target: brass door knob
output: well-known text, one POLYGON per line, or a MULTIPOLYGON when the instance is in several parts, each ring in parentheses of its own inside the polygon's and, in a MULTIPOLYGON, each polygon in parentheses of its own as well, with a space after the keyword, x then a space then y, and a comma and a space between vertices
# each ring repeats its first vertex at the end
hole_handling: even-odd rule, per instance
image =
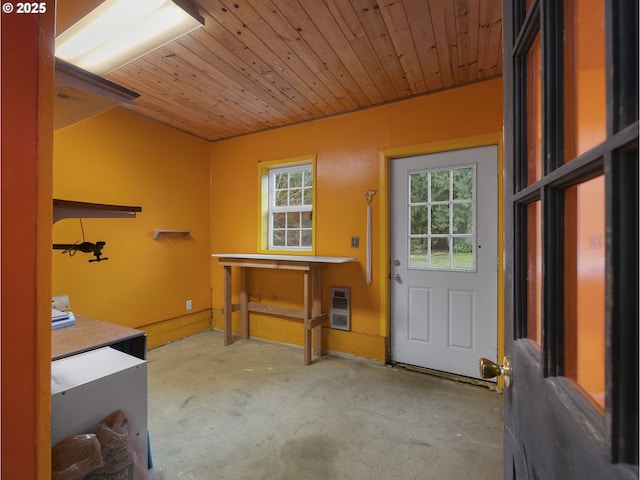
POLYGON ((505 387, 510 387, 513 383, 513 374, 509 359, 506 355, 503 359, 503 364, 498 364, 486 358, 481 358, 479 364, 480 376, 487 379, 502 376, 504 380, 505 387))

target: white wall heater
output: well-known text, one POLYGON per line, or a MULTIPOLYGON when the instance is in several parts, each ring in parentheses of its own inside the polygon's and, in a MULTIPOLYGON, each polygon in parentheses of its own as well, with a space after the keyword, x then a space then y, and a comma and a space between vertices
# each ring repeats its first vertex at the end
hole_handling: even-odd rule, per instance
POLYGON ((330 324, 331 328, 343 330, 350 330, 350 289, 347 287, 331 287, 331 297, 330 320, 330 324))

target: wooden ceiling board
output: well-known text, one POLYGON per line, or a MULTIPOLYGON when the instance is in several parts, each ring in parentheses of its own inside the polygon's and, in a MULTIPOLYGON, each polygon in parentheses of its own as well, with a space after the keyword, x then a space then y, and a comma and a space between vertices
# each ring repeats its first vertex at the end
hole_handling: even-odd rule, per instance
POLYGON ((321 29, 314 21, 313 7, 324 9, 319 14, 321 18, 327 18, 331 15, 321 2, 309 3, 312 8, 311 12, 303 8, 297 1, 283 0, 277 0, 271 4, 277 8, 267 8, 266 3, 259 0, 252 0, 254 4, 266 21, 275 25, 278 19, 287 19, 276 24, 282 26, 282 30, 278 30, 278 34, 284 38, 293 55, 299 56, 303 61, 333 93, 342 103, 338 110, 349 109, 356 109, 363 105, 369 104, 369 100, 361 87, 350 71, 346 68, 336 51, 328 42, 321 29), (333 91, 333 85, 338 87, 333 91))
MULTIPOLYGON (((105 78, 141 94, 136 104, 123 107, 145 116, 211 141, 248 134, 358 110, 500 76, 502 72, 501 29, 501 0, 194 0, 205 22, 204 26, 109 74, 105 78)), ((65 16, 69 18, 69 5, 86 10, 84 2, 75 0, 59 0, 59 5, 67 2, 65 16)))
POLYGON ((405 0, 404 4, 406 13, 411 30, 412 36, 420 63, 422 72, 425 79, 426 91, 431 92, 441 90, 443 87, 442 77, 440 71, 438 53, 436 45, 435 36, 432 25, 431 13, 428 2, 421 0, 405 0))
MULTIPOLYGON (((333 0, 326 2, 308 2, 302 5, 317 31, 317 39, 314 31, 314 43, 310 46, 315 50, 320 50, 316 43, 326 42, 326 46, 322 48, 323 60, 332 71, 337 72, 338 78, 348 84, 347 88, 349 92, 357 91, 353 94, 360 106, 382 103, 384 99, 354 48, 344 48, 355 38, 347 36, 345 23, 336 7, 333 0)), ((310 28, 304 28, 305 39, 310 28)))
POLYGON ((479 26, 478 22, 479 16, 479 2, 472 0, 456 0, 455 5, 456 30, 458 41, 458 68, 460 72, 460 81, 467 83, 472 81, 477 78, 479 38, 479 26))
MULTIPOLYGON (((226 62, 234 66, 234 71, 230 72, 236 82, 241 82, 243 77, 252 79, 259 89, 285 103, 290 105, 306 119, 311 119, 320 117, 324 114, 316 105, 301 94, 290 81, 296 81, 295 73, 279 68, 280 62, 271 63, 260 55, 260 52, 253 51, 243 40, 238 39, 239 35, 227 31, 222 24, 216 23, 215 19, 203 29, 195 32, 194 37, 199 38, 204 47, 216 53, 226 62), (210 38, 201 34, 208 33, 210 38)), ((225 13, 230 12, 225 7, 225 13)))
POLYGON ((425 80, 409 23, 406 11, 403 4, 398 2, 389 2, 379 9, 386 27, 390 34, 390 38, 395 50, 395 54, 399 60, 412 96, 413 95, 424 93, 427 89, 425 80))
POLYGON ((495 2, 495 0, 481 0, 478 24, 479 25, 478 46, 478 74, 480 79, 492 78, 501 75, 502 71, 502 14, 500 2, 495 2))
POLYGON ((325 2, 330 9, 333 17, 340 27, 347 38, 349 43, 342 46, 343 49, 351 49, 360 61, 376 88, 380 93, 383 99, 383 103, 391 101, 395 98, 393 87, 389 79, 384 73, 384 66, 379 60, 374 48, 363 27, 356 13, 351 5, 343 0, 327 0, 325 2))

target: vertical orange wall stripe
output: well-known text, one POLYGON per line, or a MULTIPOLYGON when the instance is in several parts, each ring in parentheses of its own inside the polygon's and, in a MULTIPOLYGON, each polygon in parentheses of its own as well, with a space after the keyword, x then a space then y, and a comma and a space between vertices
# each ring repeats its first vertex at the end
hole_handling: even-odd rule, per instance
POLYGON ((3 393, 1 403, 2 430, 1 435, 1 475, 7 479, 50 479, 49 411, 50 383, 50 286, 51 200, 53 56, 53 34, 54 6, 48 4, 48 13, 39 15, 1 14, 1 83, 2 105, 1 119, 2 149, 1 165, 2 173, 2 264, 1 387, 3 393))

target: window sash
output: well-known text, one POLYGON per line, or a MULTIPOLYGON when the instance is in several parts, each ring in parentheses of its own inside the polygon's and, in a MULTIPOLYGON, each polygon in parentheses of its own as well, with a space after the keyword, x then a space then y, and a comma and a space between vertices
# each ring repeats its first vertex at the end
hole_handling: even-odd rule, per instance
POLYGON ((313 177, 313 165, 309 163, 295 166, 276 167, 269 169, 268 182, 268 250, 312 251, 313 239, 313 223, 312 219, 313 211, 314 184, 313 177), (302 175, 299 183, 292 184, 293 178, 298 172, 302 175), (296 216, 290 214, 299 214, 298 221, 289 226, 289 219, 294 220, 296 216), (284 219, 284 223, 275 221, 279 218, 284 219), (286 184, 282 184, 282 179, 286 177, 286 184), (281 201, 286 198, 286 202, 281 201))

